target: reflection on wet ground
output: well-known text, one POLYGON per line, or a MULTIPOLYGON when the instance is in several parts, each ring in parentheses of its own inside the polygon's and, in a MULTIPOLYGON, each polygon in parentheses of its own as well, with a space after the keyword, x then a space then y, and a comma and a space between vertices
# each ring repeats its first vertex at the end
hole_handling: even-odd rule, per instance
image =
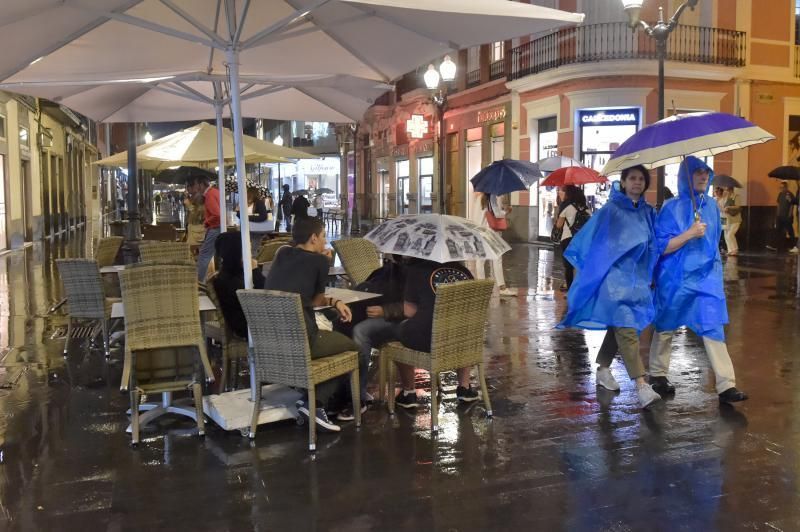
POLYGON ((751 394, 751 400, 735 408, 719 408, 707 362, 696 338, 684 333, 676 339, 672 367, 677 396, 645 414, 638 409, 634 391, 620 363, 612 367, 623 388, 619 395, 595 389, 593 361, 603 334, 552 330, 564 309, 559 258, 548 248, 517 244, 504 262, 509 285, 521 287, 518 297, 493 301, 487 355, 495 418, 487 422, 480 404, 460 408, 446 389, 439 437, 431 438, 427 407, 412 415, 402 411, 391 419, 379 405, 368 410, 361 430, 346 425, 339 435, 320 434, 316 458, 305 452, 306 429, 289 422, 263 428, 254 442, 212 426, 203 441, 194 436, 192 423, 167 418, 143 434, 143 445, 132 451, 125 433, 127 397, 118 394, 121 352, 107 365, 98 351, 87 352, 76 340, 67 359, 61 357, 62 340, 50 339, 65 317, 47 310, 61 298, 53 261, 60 256, 78 256, 86 243, 80 235, 65 242, 45 243, 0 258, 0 525, 5 530, 140 529, 399 530, 425 528, 448 530, 600 530, 683 529, 800 530, 800 416, 798 387, 800 335, 795 258, 745 255, 727 262, 725 276, 730 308, 729 346, 738 374, 738 384, 751 394))

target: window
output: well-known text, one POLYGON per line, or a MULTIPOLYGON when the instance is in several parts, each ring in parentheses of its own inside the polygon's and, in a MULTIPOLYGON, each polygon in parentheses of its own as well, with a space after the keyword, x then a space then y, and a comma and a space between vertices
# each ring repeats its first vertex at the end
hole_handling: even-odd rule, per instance
POLYGON ((396 161, 397 189, 397 214, 409 214, 409 200, 408 195, 410 191, 409 184, 410 164, 408 160, 396 161))
POLYGON ((467 72, 471 72, 480 68, 480 46, 475 46, 468 49, 467 56, 467 72))
POLYGON ((20 145, 23 146, 30 147, 29 129, 21 126, 19 128, 19 137, 20 145))
POLYGON ((504 42, 502 41, 492 43, 492 55, 491 61, 494 62, 502 60, 504 57, 504 42))
POLYGON ((6 140, 6 117, 2 115, 0 115, 0 139, 6 140))
POLYGON ((431 196, 432 192, 433 172, 434 168, 433 157, 418 158, 419 192, 419 208, 421 213, 432 213, 432 200, 431 196))

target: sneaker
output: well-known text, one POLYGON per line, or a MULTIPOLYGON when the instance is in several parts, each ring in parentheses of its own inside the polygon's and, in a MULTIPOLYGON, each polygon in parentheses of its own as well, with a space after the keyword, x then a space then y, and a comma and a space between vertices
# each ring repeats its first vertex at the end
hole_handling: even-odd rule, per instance
MULTIPOLYGON (((323 429, 332 432, 338 432, 341 430, 339 426, 330 421, 324 408, 316 408, 315 417, 316 424, 323 429)), ((310 418, 308 405, 306 401, 298 401, 296 405, 299 413, 305 417, 308 422, 309 416, 310 418)))
POLYGON ((727 404, 743 401, 748 399, 748 395, 746 393, 739 390, 735 387, 732 387, 719 394, 719 399, 720 403, 729 403, 727 404))
POLYGON ((419 406, 416 392, 407 394, 402 390, 395 399, 395 405, 407 409, 415 408, 419 406))
POLYGON ((661 396, 653 390, 653 389, 650 385, 646 383, 637 384, 637 391, 639 399, 640 404, 643 409, 647 409, 651 405, 656 402, 661 400, 661 396))
POLYGON ((504 287, 499 289, 499 295, 502 296, 513 297, 518 295, 518 294, 517 290, 506 287, 504 287))
POLYGON ((596 379, 597 385, 601 386, 607 390, 616 391, 620 391, 620 386, 614 377, 612 373, 608 367, 602 367, 602 366, 597 369, 596 379))
MULTIPOLYGON (((337 413, 337 421, 354 421, 355 417, 354 411, 351 404, 351 406, 347 407, 343 409, 337 413)), ((362 405, 360 409, 363 415, 368 409, 367 405, 362 405)))
POLYGON ((800 253, 800 248, 799 250, 797 246, 793 246, 789 251, 789 253, 793 254, 797 254, 800 253))
POLYGON ((478 391, 474 389, 470 386, 468 387, 464 387, 459 385, 456 390, 457 400, 463 402, 471 402, 475 401, 479 399, 479 395, 478 391))
POLYGON ((661 395, 667 395, 675 393, 675 389, 674 385, 670 382, 666 376, 649 376, 649 383, 655 392, 661 395))

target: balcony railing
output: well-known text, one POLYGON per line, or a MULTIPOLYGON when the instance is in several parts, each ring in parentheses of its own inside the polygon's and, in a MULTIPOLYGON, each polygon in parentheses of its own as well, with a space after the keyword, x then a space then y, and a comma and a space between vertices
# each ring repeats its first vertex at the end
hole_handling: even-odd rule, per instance
POLYGON ((495 61, 490 64, 490 80, 494 80, 499 79, 505 77, 506 73, 506 62, 504 58, 499 60, 495 61))
MULTIPOLYGON (((542 37, 511 50, 511 70, 507 79, 512 80, 565 65, 610 60, 639 59, 656 59, 656 40, 640 31, 634 33, 624 21, 567 28, 542 37)), ((746 33, 737 31, 717 28, 678 25, 670 36, 667 47, 667 60, 691 63, 709 64, 734 67, 745 66, 746 33)))
POLYGON ((479 85, 481 81, 480 76, 480 69, 478 69, 467 72, 467 76, 466 83, 467 87, 473 87, 479 85))

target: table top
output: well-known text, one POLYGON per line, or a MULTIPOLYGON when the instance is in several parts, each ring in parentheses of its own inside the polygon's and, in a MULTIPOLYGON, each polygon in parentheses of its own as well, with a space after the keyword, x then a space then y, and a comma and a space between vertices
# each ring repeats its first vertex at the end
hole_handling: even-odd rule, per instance
MULTIPOLYGON (((199 308, 200 312, 207 312, 216 310, 216 307, 209 297, 204 295, 199 295, 199 308)), ((125 318, 124 308, 124 304, 121 302, 115 302, 112 307, 111 318, 125 318)))
POLYGON ((344 267, 338 266, 333 266, 329 268, 328 276, 335 276, 346 275, 346 271, 345 271, 344 267))
MULTIPOLYGON (((341 288, 328 287, 325 291, 326 296, 335 298, 340 300, 347 304, 355 303, 379 297, 383 294, 376 294, 378 293, 364 292, 341 288)), ((320 310, 329 307, 325 306, 315 307, 315 310, 320 310)))
POLYGON ((103 274, 114 273, 118 273, 124 270, 125 269, 125 265, 114 265, 110 266, 105 266, 100 268, 100 273, 103 274))

